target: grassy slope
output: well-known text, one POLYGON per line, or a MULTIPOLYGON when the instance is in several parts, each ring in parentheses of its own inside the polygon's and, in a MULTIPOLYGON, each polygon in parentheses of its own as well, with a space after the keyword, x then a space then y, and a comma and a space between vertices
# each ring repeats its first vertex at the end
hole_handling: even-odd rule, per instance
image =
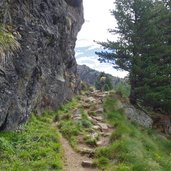
POLYGON ((54 116, 50 114, 44 114, 43 116, 39 117, 32 116, 31 120, 25 125, 23 130, 19 132, 1 132, 0 135, 0 170, 5 171, 3 170, 14 171, 40 171, 47 170, 45 171, 52 170, 62 170, 62 154, 59 141, 59 135, 56 130, 52 126, 52 120, 54 116))
MULTIPOLYGON (((73 147, 77 145, 76 140, 77 135, 84 133, 89 125, 89 121, 87 120, 83 111, 83 119, 80 123, 76 123, 70 120, 73 108, 79 108, 79 98, 75 98, 70 102, 62 107, 58 112, 50 115, 46 114, 40 117, 31 116, 33 117, 26 125, 23 131, 19 132, 8 132, 0 133, 0 170, 5 170, 18 171, 22 170, 27 171, 58 170, 62 170, 62 154, 59 142, 59 135, 56 130, 52 126, 52 120, 55 116, 55 120, 60 120, 62 121, 59 126, 61 132, 69 141, 73 147)), ((106 119, 114 126, 115 130, 111 137, 111 142, 109 146, 97 149, 95 159, 98 165, 102 170, 109 171, 171 171, 171 141, 152 130, 145 129, 129 122, 122 112, 115 109, 117 101, 112 93, 104 102, 105 114, 106 119)))
POLYGON ((114 95, 110 95, 106 100, 104 104, 106 118, 110 121, 109 122, 116 128, 111 137, 111 144, 107 147, 98 149, 96 154, 97 160, 98 165, 105 170, 120 171, 171 171, 171 141, 167 139, 163 136, 159 134, 152 130, 145 129, 129 122, 126 117, 122 113, 124 112, 114 109, 117 102, 114 95))
MULTIPOLYGON (((115 105, 116 107, 117 100, 115 95, 111 93, 104 103, 105 112, 105 116, 108 121, 114 126, 115 130, 110 138, 111 142, 109 146, 102 148, 98 148, 96 154, 95 160, 100 169, 107 171, 107 170, 114 171, 171 171, 171 141, 167 139, 162 135, 150 129, 146 129, 128 121, 121 110, 116 110, 115 105)), ((79 104, 78 105, 79 99, 75 99, 62 107, 58 112, 56 116, 56 120, 63 120, 59 126, 61 133, 68 139, 70 143, 73 147, 77 145, 76 140, 77 135, 84 132, 85 128, 83 127, 81 123, 77 123, 71 120, 70 120, 73 107, 74 108, 78 108, 79 104)))

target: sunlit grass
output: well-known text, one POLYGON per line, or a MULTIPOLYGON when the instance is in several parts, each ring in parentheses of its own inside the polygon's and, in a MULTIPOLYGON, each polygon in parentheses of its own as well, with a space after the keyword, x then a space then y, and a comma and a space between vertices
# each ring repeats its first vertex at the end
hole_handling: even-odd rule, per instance
POLYGON ((1 132, 0 135, 0 170, 5 171, 3 170, 14 171, 31 171, 54 170, 54 171, 58 170, 62 170, 62 155, 61 146, 59 142, 59 135, 56 130, 52 125, 52 120, 55 115, 47 114, 42 115, 44 116, 37 117, 33 115, 31 119, 24 127, 22 131, 18 132, 1 132))
POLYGON ((109 96, 104 103, 105 112, 106 111, 105 115, 108 120, 115 128, 115 130, 111 136, 110 141, 111 142, 109 146, 103 148, 99 148, 96 153, 97 160, 97 164, 98 164, 100 168, 107 170, 118 171, 154 171, 152 170, 159 171, 171 171, 171 141, 167 139, 163 136, 153 130, 143 128, 135 124, 128 121, 121 110, 117 110, 116 106, 117 100, 114 95, 109 96), (102 161, 106 161, 103 165, 102 161))

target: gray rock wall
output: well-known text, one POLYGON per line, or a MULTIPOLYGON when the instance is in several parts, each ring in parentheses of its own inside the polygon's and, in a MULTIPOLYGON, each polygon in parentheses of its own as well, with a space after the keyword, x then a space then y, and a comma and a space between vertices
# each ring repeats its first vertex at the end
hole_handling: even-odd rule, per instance
POLYGON ((21 49, 13 54, 8 53, 0 63, 0 130, 14 129, 19 125, 28 119, 32 111, 37 112, 38 114, 47 109, 50 110, 56 110, 63 101, 71 98, 77 86, 76 69, 76 61, 74 55, 74 49, 77 35, 84 21, 83 18, 83 13, 82 0, 5 0, 1 0, 0 5, 0 23, 4 23, 9 26, 14 34, 18 35, 18 39, 21 46, 21 49))

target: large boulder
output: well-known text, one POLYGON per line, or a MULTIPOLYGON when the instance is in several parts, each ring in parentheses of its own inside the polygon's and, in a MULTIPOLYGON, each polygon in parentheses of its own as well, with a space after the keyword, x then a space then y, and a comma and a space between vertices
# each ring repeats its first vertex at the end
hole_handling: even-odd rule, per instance
POLYGON ((20 50, 12 54, 8 52, 3 60, 0 60, 0 130, 14 129, 19 125, 28 119, 32 111, 39 113, 46 109, 51 110, 56 110, 59 106, 62 103, 66 100, 70 99, 77 88, 77 80, 76 73, 77 69, 74 50, 77 35, 83 23, 83 13, 82 0, 76 1, 66 0, 9 0, 11 1, 1 0, 0 5, 0 23, 4 23, 14 35, 17 35, 21 48, 20 50))

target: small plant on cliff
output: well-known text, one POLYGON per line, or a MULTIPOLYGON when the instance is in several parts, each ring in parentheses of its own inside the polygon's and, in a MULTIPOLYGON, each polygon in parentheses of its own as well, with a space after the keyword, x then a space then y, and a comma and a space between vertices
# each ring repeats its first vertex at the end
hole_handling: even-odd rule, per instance
POLYGON ((20 44, 19 43, 13 34, 4 27, 5 26, 0 25, 0 56, 4 56, 7 52, 11 52, 15 51, 20 48, 20 44))

